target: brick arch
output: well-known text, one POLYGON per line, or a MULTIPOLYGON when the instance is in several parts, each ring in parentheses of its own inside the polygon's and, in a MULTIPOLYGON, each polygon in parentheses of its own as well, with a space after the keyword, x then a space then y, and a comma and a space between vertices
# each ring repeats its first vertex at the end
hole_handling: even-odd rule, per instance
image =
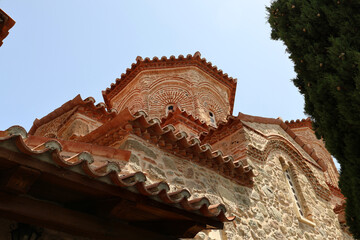
POLYGON ((322 159, 324 163, 327 167, 325 173, 324 171, 325 175, 326 181, 330 183, 335 186, 338 186, 338 178, 337 174, 336 167, 333 162, 331 158, 331 156, 323 145, 316 141, 312 141, 310 146, 312 146, 315 150, 316 153, 318 157, 322 159), (321 152, 317 151, 315 146, 316 146, 321 149, 321 152))
POLYGON ((187 112, 192 113, 195 111, 194 100, 192 91, 184 87, 177 85, 166 84, 166 85, 160 87, 150 93, 148 102, 149 106, 149 115, 155 117, 164 117, 166 113, 165 109, 167 105, 171 104, 175 104, 179 107, 186 110, 187 112))
POLYGON ((145 105, 143 99, 141 95, 141 90, 139 89, 135 89, 131 91, 118 103, 118 104, 114 106, 118 111, 119 112, 124 109, 127 108, 128 108, 131 113, 135 113, 137 111, 141 110, 145 110, 145 105))
POLYGON ((163 85, 171 84, 172 85, 179 85, 190 89, 193 87, 193 83, 187 79, 181 77, 173 76, 165 76, 152 81, 148 86, 148 89, 150 89, 150 91, 154 89, 156 89, 162 86, 163 85))
POLYGON ((211 82, 205 81, 198 83, 197 86, 200 90, 201 91, 205 89, 207 90, 205 91, 209 91, 211 92, 215 95, 225 104, 226 103, 222 101, 225 100, 227 100, 228 94, 228 92, 221 94, 221 93, 218 87, 211 82), (224 99, 225 98, 227 99, 224 99))
POLYGON ((311 169, 307 164, 307 161, 295 147, 289 142, 285 139, 281 137, 277 136, 267 136, 268 140, 264 148, 264 150, 260 150, 250 145, 248 146, 247 150, 247 154, 250 158, 258 161, 265 162, 273 151, 278 151, 285 152, 304 174, 311 184, 315 191, 318 196, 325 200, 330 200, 330 191, 326 188, 320 184, 314 173, 311 169))
POLYGON ((203 109, 207 111, 211 111, 215 114, 217 122, 221 121, 225 121, 228 114, 229 114, 228 110, 227 105, 222 99, 221 95, 215 90, 212 88, 202 85, 202 86, 199 93, 197 98, 199 102, 199 104, 203 109))
POLYGON ((303 193, 303 188, 302 188, 299 180, 298 171, 294 164, 289 161, 284 159, 283 157, 279 156, 278 159, 284 171, 288 168, 289 168, 293 179, 292 179, 297 190, 298 198, 299 196, 304 212, 304 217, 312 221, 313 220, 312 217, 313 215, 311 210, 309 207, 305 197, 303 193))

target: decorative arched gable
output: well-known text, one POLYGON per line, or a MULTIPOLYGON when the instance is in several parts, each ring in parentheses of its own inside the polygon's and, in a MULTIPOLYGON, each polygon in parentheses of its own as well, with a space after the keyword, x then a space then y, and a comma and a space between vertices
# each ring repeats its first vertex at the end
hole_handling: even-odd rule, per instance
POLYGON ((326 180, 326 182, 331 184, 334 186, 338 187, 338 183, 339 175, 337 171, 333 161, 330 154, 328 153, 326 149, 323 145, 318 142, 314 142, 316 141, 312 142, 310 146, 311 146, 319 157, 320 158, 324 160, 324 164, 327 166, 327 170, 324 173, 326 180), (325 154, 326 153, 327 153, 329 154, 325 154))
POLYGON ((167 74, 169 75, 155 79, 152 80, 150 84, 149 82, 148 89, 152 90, 168 84, 175 85, 179 85, 184 87, 191 88, 193 84, 192 82, 185 78, 174 75, 167 74))
POLYGON ((194 113, 196 107, 194 101, 194 95, 192 90, 192 86, 191 82, 186 79, 180 77, 172 76, 168 76, 166 77, 160 78, 153 81, 149 86, 149 92, 147 101, 148 103, 148 113, 150 117, 156 117, 161 118, 166 116, 166 105, 173 104, 178 107, 185 110, 190 113, 194 113))
POLYGON ((161 87, 150 93, 148 102, 149 106, 149 115, 153 117, 164 117, 166 113, 165 110, 166 106, 170 104, 174 104, 178 106, 182 109, 186 109, 190 113, 194 112, 195 108, 194 105, 193 96, 192 92, 188 89, 184 88, 180 86, 175 86, 169 85, 161 87))
POLYGON ((268 159, 269 154, 273 151, 281 151, 286 153, 290 158, 302 171, 306 177, 311 183, 315 191, 318 196, 325 200, 330 200, 330 191, 325 187, 320 184, 314 173, 308 165, 311 162, 304 158, 294 146, 290 142, 283 138, 279 136, 266 136, 268 140, 263 150, 260 150, 249 144, 246 151, 248 156, 253 160, 264 162, 268 159))
POLYGON ((205 115, 206 117, 209 111, 210 111, 214 113, 216 117, 217 122, 224 121, 226 121, 226 117, 228 116, 229 112, 230 109, 227 108, 228 104, 225 103, 222 98, 220 93, 217 92, 215 88, 211 88, 211 87, 204 84, 199 85, 199 91, 197 97, 198 104, 204 112, 205 110, 205 115))
POLYGON ((119 105, 114 106, 118 111, 119 112, 125 109, 126 108, 128 108, 131 113, 134 113, 140 109, 144 109, 146 107, 141 94, 141 90, 139 89, 134 89, 127 94, 127 96, 122 99, 122 101, 117 104, 119 105))

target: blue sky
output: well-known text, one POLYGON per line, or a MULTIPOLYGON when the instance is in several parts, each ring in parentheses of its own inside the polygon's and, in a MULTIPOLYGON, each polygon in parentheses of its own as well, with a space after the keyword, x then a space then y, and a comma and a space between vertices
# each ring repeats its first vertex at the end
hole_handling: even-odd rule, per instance
POLYGON ((0 7, 12 17, 16 22, 0 50, 0 79, 2 87, 2 93, 0 97, 0 105, 4 114, 0 119, 0 130, 16 124, 23 126, 29 130, 35 118, 40 118, 80 93, 83 98, 94 96, 97 102, 103 101, 101 91, 105 89, 133 63, 138 55, 145 57, 195 54, 199 50, 203 57, 233 77, 238 79, 238 84, 234 112, 235 116, 238 112, 267 117, 281 117, 285 120, 304 118, 303 109, 303 98, 290 80, 295 76, 292 63, 289 59, 282 42, 270 40, 270 27, 267 22, 265 6, 271 2, 263 0, 249 1, 206 1, 127 1, 57 0, 53 1, 37 0, 0 0, 0 7))
POLYGON ((285 52, 285 47, 282 42, 270 40, 270 27, 267 21, 265 6, 269 6, 271 0, 242 1, 234 0, 215 1, 211 0, 184 0, 180 1, 156 0, 149 1, 91 0, 56 0, 52 1, 40 0, 0 0, 0 7, 12 17, 16 22, 0 50, 0 78, 2 89, 0 104, 3 113, 0 119, 0 129, 4 130, 13 125, 20 125, 29 130, 35 118, 41 118, 53 110, 80 93, 83 98, 93 96, 97 102, 103 101, 101 93, 135 61, 136 56, 148 57, 192 54, 198 51, 209 61, 238 80, 234 111, 234 116, 239 112, 252 115, 276 118, 280 116, 283 120, 301 119, 306 117, 303 112, 304 100, 290 80, 295 77, 292 63, 285 52))

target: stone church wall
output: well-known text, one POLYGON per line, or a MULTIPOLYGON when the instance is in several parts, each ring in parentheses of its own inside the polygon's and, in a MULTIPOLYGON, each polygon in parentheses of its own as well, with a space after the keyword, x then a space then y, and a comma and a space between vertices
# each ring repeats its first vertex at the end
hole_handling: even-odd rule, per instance
POLYGON ((150 182, 165 180, 171 184, 172 191, 181 188, 187 188, 191 193, 193 198, 205 196, 212 202, 220 202, 226 205, 229 214, 236 216, 236 221, 225 223, 224 230, 217 230, 200 232, 195 239, 219 239, 223 240, 242 239, 342 239, 353 239, 342 232, 337 217, 328 203, 317 196, 309 181, 295 163, 283 152, 277 150, 271 152, 265 162, 252 162, 258 176, 254 177, 255 184, 253 188, 243 187, 211 170, 200 166, 188 160, 179 158, 169 153, 165 152, 153 145, 135 136, 131 136, 123 142, 121 148, 133 151, 130 161, 122 164, 123 171, 135 172, 140 170, 146 172, 150 182), (301 192, 312 215, 312 221, 315 225, 314 227, 299 220, 294 207, 294 201, 286 181, 280 161, 280 157, 290 164, 296 172, 301 192))

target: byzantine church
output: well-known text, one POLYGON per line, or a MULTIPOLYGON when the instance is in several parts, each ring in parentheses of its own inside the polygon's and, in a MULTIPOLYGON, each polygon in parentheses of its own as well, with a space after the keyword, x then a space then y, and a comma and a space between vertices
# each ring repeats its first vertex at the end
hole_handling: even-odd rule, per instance
POLYGON ((7 215, 0 215, 0 221, 4 227, 13 223, 24 222, 42 229, 42 237, 54 236, 58 239, 207 239, 228 240, 237 239, 352 239, 345 225, 344 198, 338 186, 339 174, 322 140, 316 139, 310 119, 284 121, 280 118, 266 118, 233 112, 237 81, 223 72, 196 52, 192 55, 148 58, 137 57, 135 62, 108 88, 102 92, 105 103, 96 104, 92 96, 84 99, 79 95, 40 119, 36 119, 28 132, 18 125, 0 132, 0 169, 9 176, 4 187, 0 188, 3 199, 7 199, 10 204, 7 215), (47 209, 52 209, 53 214, 46 214, 47 209))

